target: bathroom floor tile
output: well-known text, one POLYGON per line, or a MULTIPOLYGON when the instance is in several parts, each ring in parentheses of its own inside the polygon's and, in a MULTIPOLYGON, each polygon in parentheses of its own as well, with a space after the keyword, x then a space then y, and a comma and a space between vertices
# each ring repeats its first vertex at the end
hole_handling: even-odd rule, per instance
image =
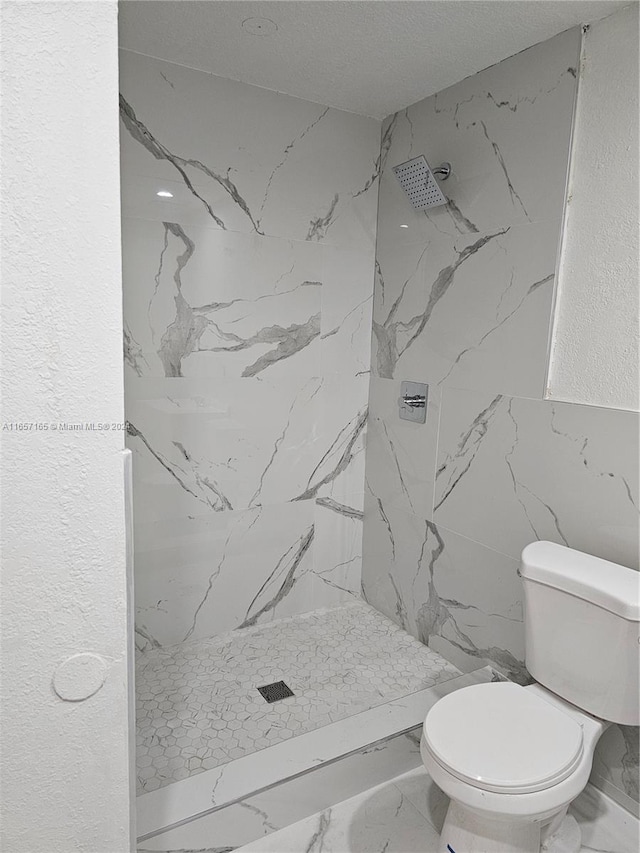
POLYGON ((459 670, 363 602, 332 609, 326 609, 213 638, 141 653, 137 662, 137 793, 145 793, 219 766, 282 741, 461 675, 459 670), (295 695, 269 705, 258 692, 258 687, 283 680, 295 695))
MULTIPOLYGON (((431 780, 424 768, 419 767, 309 817, 240 848, 243 853, 297 853, 304 850, 314 853, 369 853, 376 851, 392 853, 436 853, 439 849, 439 834, 449 800, 431 780)), ((589 785, 571 808, 582 830, 583 844, 580 853, 636 853, 638 846, 638 821, 589 785)), ((559 846, 550 850, 560 850, 559 846)))
POLYGON ((248 853, 299 853, 306 850, 310 853, 361 853, 372 851, 383 851, 387 853, 434 853, 438 850, 439 836, 436 830, 415 807, 394 782, 404 779, 399 777, 393 782, 385 783, 268 836, 241 848, 248 853))

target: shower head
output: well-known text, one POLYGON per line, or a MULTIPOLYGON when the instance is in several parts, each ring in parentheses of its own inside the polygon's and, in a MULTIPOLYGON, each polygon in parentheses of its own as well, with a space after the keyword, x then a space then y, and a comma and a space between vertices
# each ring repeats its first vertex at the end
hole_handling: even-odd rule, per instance
POLYGON ((435 174, 441 175, 444 181, 449 175, 452 168, 449 163, 445 163, 435 169, 431 170, 424 156, 420 156, 394 167, 393 170, 399 182, 407 194, 415 210, 423 210, 448 203, 448 199, 443 194, 435 179, 435 174))

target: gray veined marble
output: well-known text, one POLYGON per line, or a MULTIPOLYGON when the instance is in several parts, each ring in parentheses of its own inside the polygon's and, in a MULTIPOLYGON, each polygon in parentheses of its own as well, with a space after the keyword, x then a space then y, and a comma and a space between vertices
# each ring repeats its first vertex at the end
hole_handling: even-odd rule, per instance
POLYGON ((376 193, 380 167, 379 124, 373 120, 150 58, 122 51, 120 65, 123 166, 123 215, 178 221, 186 228, 194 226, 320 242, 372 250, 376 210, 376 193), (168 202, 153 198, 160 182, 174 194, 168 202), (176 213, 172 216, 162 215, 168 208, 176 213))
MULTIPOLYGON (((313 571, 314 501, 219 513, 210 518, 178 519, 139 526, 137 547, 136 612, 139 645, 143 649, 210 637, 250 623, 263 622, 305 611, 314 605, 314 590, 318 584, 313 571)), ((335 595, 329 603, 338 604, 341 598, 335 595)))
MULTIPOLYGON (((137 701, 138 791, 147 793, 185 778, 220 767, 213 788, 205 786, 206 806, 220 804, 214 795, 217 786, 219 795, 237 768, 223 765, 299 735, 450 680, 461 674, 456 668, 412 638, 359 600, 343 607, 317 610, 267 625, 260 624, 219 637, 188 642, 161 649, 148 649, 137 657, 137 701), (295 695, 272 705, 263 702, 255 686, 285 678, 295 695)), ((252 790, 252 780, 244 776, 244 791, 252 790)), ((311 767, 317 761, 318 752, 311 752, 311 767)), ((287 767, 274 769, 285 778, 287 767)), ((167 817, 163 814, 156 816, 159 822, 167 817)))
POLYGON ((363 519, 363 510, 347 506, 336 501, 329 497, 324 497, 316 500, 317 506, 323 507, 346 517, 361 520, 363 519))
POLYGON ((173 442, 180 462, 170 462, 161 451, 154 449, 144 435, 132 422, 127 422, 127 434, 130 439, 138 439, 150 454, 184 491, 214 511, 233 510, 231 503, 221 491, 217 484, 191 466, 192 459, 190 455, 180 442, 173 442))
POLYGON ((466 431, 461 435, 454 451, 446 455, 444 459, 439 463, 436 472, 436 481, 439 491, 438 500, 434 507, 434 511, 440 508, 448 498, 472 465, 481 443, 499 406, 503 399, 502 395, 497 395, 482 411, 477 414, 466 431))
POLYGON ((548 337, 553 299, 554 276, 566 181, 580 36, 577 29, 516 55, 398 113, 383 125, 389 147, 386 169, 381 173, 374 306, 373 372, 380 378, 425 377, 431 383, 537 398, 543 396, 548 337), (444 187, 449 204, 421 213, 411 210, 389 167, 422 153, 432 161, 451 160, 454 172, 444 187))
MULTIPOLYGON (((302 141, 309 133, 327 114, 330 108, 326 107, 321 111, 319 116, 310 123, 297 137, 287 144, 283 152, 282 158, 274 168, 269 176, 260 208, 260 214, 262 215, 269 196, 270 190, 276 175, 285 164, 290 153, 298 143, 302 141)), ((260 222, 260 218, 258 218, 258 223, 260 222)))
MULTIPOLYGON (((439 270, 432 285, 426 305, 423 310, 406 320, 395 320, 407 286, 411 280, 411 276, 405 281, 399 296, 392 306, 386 318, 382 324, 374 322, 374 330, 378 343, 378 373, 381 377, 392 378, 398 360, 415 342, 425 329, 438 302, 445 294, 452 283, 457 269, 491 240, 500 235, 505 234, 506 230, 482 237, 470 245, 457 252, 457 256, 453 262, 439 270)), ((418 260, 419 265, 424 253, 418 260)))
MULTIPOLYGON (((169 248, 169 235, 173 236, 183 246, 175 251, 175 265, 170 280, 175 290, 174 296, 175 315, 162 334, 158 354, 166 377, 179 377, 183 375, 183 362, 194 353, 237 353, 246 350, 253 352, 262 350, 261 354, 248 363, 242 372, 241 377, 253 377, 283 359, 289 358, 309 345, 320 333, 319 311, 301 323, 292 323, 287 326, 274 323, 255 329, 252 334, 243 335, 235 331, 238 321, 244 320, 253 300, 238 298, 222 302, 218 301, 195 305, 189 304, 183 293, 182 273, 196 251, 196 245, 178 223, 164 222, 165 236, 155 281, 156 285, 149 304, 149 314, 153 311, 153 304, 164 281, 163 269, 168 260, 165 256, 169 248)), ((302 281, 290 289, 260 296, 255 300, 275 300, 279 303, 290 294, 300 288, 321 288, 320 282, 302 281)), ((255 313, 259 316, 261 306, 257 306, 255 313)))
POLYGON ((340 313, 349 313, 349 305, 336 298, 333 267, 329 267, 324 247, 243 234, 221 232, 202 228, 186 228, 177 222, 129 221, 123 235, 125 275, 137 286, 125 288, 126 347, 129 375, 178 377, 204 375, 214 378, 248 378, 268 373, 305 373, 318 376, 317 348, 314 344, 320 335, 320 312, 324 304, 336 326, 340 313), (331 276, 326 293, 322 281, 326 271, 331 276))
POLYGON ((173 166, 190 192, 201 202, 216 225, 224 230, 226 227, 222 219, 216 215, 209 202, 198 193, 191 180, 188 173, 189 168, 197 170, 205 174, 223 189, 246 215, 257 233, 262 233, 255 221, 247 205, 229 175, 218 174, 199 160, 190 158, 186 159, 169 151, 151 132, 136 115, 131 105, 120 94, 120 114, 122 122, 131 136, 148 150, 156 159, 165 160, 173 166))
POLYGON ((509 225, 559 219, 562 214, 576 84, 576 73, 581 37, 577 27, 465 79, 387 119, 383 129, 393 126, 388 161, 393 166, 420 154, 435 162, 446 160, 452 162, 453 175, 442 187, 451 204, 420 213, 409 209, 389 168, 381 175, 378 237, 384 241, 396 233, 400 223, 409 225, 408 232, 426 241, 468 233, 487 233, 509 225))
POLYGON ((470 234, 421 244, 412 236, 379 241, 374 306, 374 369, 378 376, 390 378, 423 374, 432 384, 482 388, 527 396, 542 396, 545 378, 546 348, 551 317, 556 253, 560 221, 513 226, 491 235, 470 234))
POLYGON ((368 412, 366 408, 361 411, 343 428, 339 432, 328 449, 322 456, 309 477, 304 491, 293 500, 300 501, 316 497, 322 489, 328 486, 347 470, 356 453, 361 452, 363 434, 366 426, 368 412))
POLYGON ((548 539, 637 569, 638 565, 638 416, 633 413, 572 404, 522 399, 446 388, 443 395, 435 500, 434 521, 518 560, 524 546, 534 539, 548 539))
MULTIPOLYGON (((187 516, 196 517, 213 512, 239 510, 292 500, 302 492, 326 445, 314 425, 318 414, 318 396, 323 384, 318 378, 290 380, 288 387, 279 381, 253 379, 243 380, 240 389, 234 381, 217 382, 214 389, 207 380, 145 379, 128 382, 130 398, 128 409, 129 429, 128 442, 136 458, 137 493, 134 498, 138 524, 187 516)), ((348 464, 342 476, 350 476, 348 464)))
POLYGON ((509 176, 505 162, 501 152, 496 142, 490 138, 485 122, 481 119, 479 123, 482 128, 485 138, 489 142, 498 161, 506 182, 512 202, 519 205, 526 219, 530 221, 531 219, 526 209, 520 196, 514 187, 509 176))
POLYGON ((148 362, 140 345, 134 337, 127 323, 125 321, 123 331, 123 353, 125 364, 132 368, 135 372, 137 376, 142 376, 149 368, 148 362))
POLYGON ((282 557, 249 604, 244 621, 237 627, 241 628, 252 627, 264 615, 274 610, 281 601, 287 596, 299 579, 298 570, 313 541, 315 527, 311 526, 303 535, 282 557))
POLYGON ((603 735, 594 759, 593 772, 597 784, 608 783, 630 800, 627 804, 630 808, 640 800, 640 756, 639 733, 638 727, 616 725, 607 730, 603 735))
POLYGON ((439 838, 437 831, 427 818, 423 816, 402 787, 406 777, 401 775, 396 781, 380 785, 281 830, 273 836, 264 838, 244 846, 241 850, 286 853, 353 853, 360 851, 381 853, 421 853, 437 849, 439 838))
POLYGON ((315 518, 314 562, 313 571, 317 582, 315 596, 318 604, 329 604, 337 596, 345 600, 361 599, 363 512, 363 495, 352 495, 348 505, 327 496, 316 499, 315 518))
MULTIPOLYGON (((428 598, 420 607, 416 615, 416 620, 420 633, 420 639, 427 644, 431 643, 432 639, 441 637, 464 654, 478 659, 491 661, 512 680, 521 681, 529 680, 523 661, 516 658, 511 652, 494 645, 482 648, 466 633, 457 614, 461 611, 470 611, 483 615, 481 608, 475 604, 440 596, 435 585, 436 561, 442 557, 446 547, 444 538, 432 522, 426 522, 426 533, 421 554, 421 561, 426 559, 428 563, 427 568, 428 598)), ((518 624, 521 620, 489 612, 488 617, 507 619, 518 624)))
POLYGON ((517 573, 517 561, 491 551, 429 521, 424 521, 392 505, 385 507, 380 499, 370 494, 366 499, 363 585, 366 600, 423 642, 446 656, 463 670, 475 669, 484 661, 490 661, 512 679, 522 682, 528 678, 524 665, 524 633, 522 621, 521 585, 517 573))
POLYGON ((370 413, 367 437, 366 475, 371 491, 387 506, 393 506, 422 518, 432 518, 433 500, 440 402, 440 390, 437 385, 430 383, 425 424, 416 424, 398 418, 397 412, 400 384, 395 380, 372 377, 370 387, 370 413))

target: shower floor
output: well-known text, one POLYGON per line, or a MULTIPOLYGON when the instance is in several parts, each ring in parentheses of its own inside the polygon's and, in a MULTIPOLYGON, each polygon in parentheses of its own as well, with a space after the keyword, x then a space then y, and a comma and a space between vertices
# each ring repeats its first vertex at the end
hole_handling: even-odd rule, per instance
POLYGON ((144 652, 138 657, 136 679, 137 705, 137 793, 152 791, 312 730, 460 675, 460 671, 362 601, 333 609, 325 609, 212 638, 144 652), (257 690, 260 686, 284 680, 295 695, 269 705, 257 690))

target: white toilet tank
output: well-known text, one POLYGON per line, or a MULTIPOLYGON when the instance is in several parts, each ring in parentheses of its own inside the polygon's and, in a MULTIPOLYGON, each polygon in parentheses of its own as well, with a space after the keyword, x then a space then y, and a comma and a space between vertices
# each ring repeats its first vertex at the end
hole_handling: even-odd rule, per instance
POLYGON ((522 552, 521 573, 524 589, 526 648, 526 665, 533 678, 554 693, 598 718, 626 725, 640 725, 640 573, 619 565, 554 543, 542 541, 528 545, 522 552))

